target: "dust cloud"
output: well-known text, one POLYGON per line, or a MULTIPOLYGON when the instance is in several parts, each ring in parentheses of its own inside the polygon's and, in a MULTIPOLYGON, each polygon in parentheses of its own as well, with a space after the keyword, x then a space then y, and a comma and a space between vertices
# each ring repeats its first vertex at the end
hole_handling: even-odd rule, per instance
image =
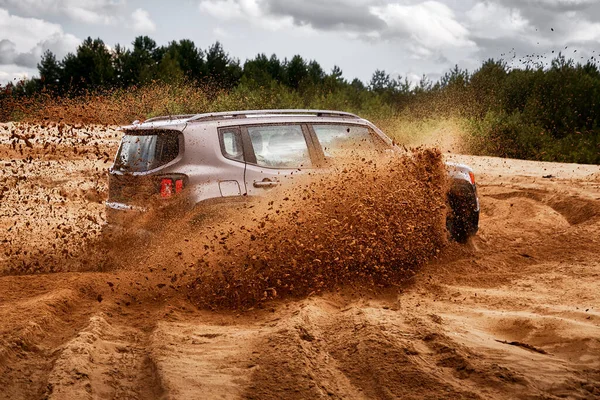
POLYGON ((234 216, 235 223, 222 226, 205 246, 206 250, 198 259, 196 276, 190 285, 192 301, 201 306, 250 306, 267 299, 314 294, 349 284, 359 284, 362 288, 395 285, 415 273, 416 268, 437 255, 446 242, 445 219, 446 175, 440 152, 432 150, 417 150, 409 154, 376 161, 368 157, 339 165, 330 173, 299 177, 294 185, 245 208, 234 216))

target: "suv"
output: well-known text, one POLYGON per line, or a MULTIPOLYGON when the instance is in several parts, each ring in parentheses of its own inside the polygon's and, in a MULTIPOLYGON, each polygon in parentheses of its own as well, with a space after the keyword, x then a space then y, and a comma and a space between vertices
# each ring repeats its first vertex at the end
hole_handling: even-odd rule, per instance
MULTIPOLYGON (((125 225, 129 217, 147 211, 150 199, 162 199, 179 198, 177 203, 192 206, 241 200, 249 196, 257 196, 280 184, 287 175, 325 166, 327 158, 335 157, 350 148, 360 147, 369 150, 395 150, 396 146, 391 139, 370 122, 356 115, 344 112, 315 110, 258 110, 158 117, 120 128, 124 134, 113 165, 109 171, 109 197, 106 203, 108 224, 125 225)), ((451 180, 448 200, 451 210, 447 219, 447 227, 452 237, 463 242, 478 231, 479 205, 473 171, 467 166, 447 162, 447 167, 451 180)))

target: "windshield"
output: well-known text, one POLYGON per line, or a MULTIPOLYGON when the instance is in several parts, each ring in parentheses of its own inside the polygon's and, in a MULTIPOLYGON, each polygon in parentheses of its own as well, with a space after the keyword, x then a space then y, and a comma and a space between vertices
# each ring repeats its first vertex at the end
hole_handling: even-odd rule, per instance
POLYGON ((146 135, 136 135, 126 134, 122 139, 115 162, 114 169, 123 171, 134 172, 140 172, 152 170, 166 164, 176 158, 179 153, 179 143, 178 132, 159 132, 146 135))

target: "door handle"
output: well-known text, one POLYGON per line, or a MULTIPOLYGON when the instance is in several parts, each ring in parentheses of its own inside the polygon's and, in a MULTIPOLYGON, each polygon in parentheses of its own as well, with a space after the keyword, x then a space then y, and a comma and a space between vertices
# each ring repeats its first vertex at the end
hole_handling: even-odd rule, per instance
POLYGON ((271 179, 266 178, 261 181, 254 181, 253 186, 257 188, 269 188, 277 186, 279 182, 270 180, 271 179))

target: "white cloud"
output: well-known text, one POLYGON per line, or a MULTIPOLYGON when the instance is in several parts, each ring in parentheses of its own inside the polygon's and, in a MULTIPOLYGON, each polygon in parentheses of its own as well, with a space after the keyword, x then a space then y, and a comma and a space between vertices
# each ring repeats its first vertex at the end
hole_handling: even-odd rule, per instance
POLYGON ((131 14, 133 25, 133 29, 138 32, 152 32, 156 30, 156 25, 151 18, 148 11, 138 8, 131 14))
POLYGON ((242 10, 242 5, 238 2, 234 0, 204 0, 199 3, 199 7, 200 11, 204 12, 220 20, 227 21, 237 19, 241 19, 245 16, 242 10))
POLYGON ((39 61, 44 51, 50 50, 60 59, 65 56, 68 52, 75 50, 80 40, 73 35, 65 33, 60 25, 51 23, 40 19, 32 18, 25 18, 9 14, 6 10, 0 9, 0 32, 2 32, 2 37, 0 41, 0 64, 4 65, 9 64, 13 64, 30 68, 34 68, 39 61))
POLYGON ((56 15, 60 16, 64 15, 75 21, 91 24, 112 24, 116 23, 123 11, 125 4, 125 0, 0 0, 0 6, 16 9, 21 15, 39 17, 45 17, 48 15, 56 15))
POLYGON ((471 9, 466 14, 467 19, 473 35, 482 38, 489 39, 493 39, 513 37, 526 34, 534 34, 534 29, 523 15, 519 9, 506 7, 500 4, 489 2, 478 3, 471 9))
POLYGON ((568 29, 565 36, 558 41, 561 44, 566 44, 576 42, 598 42, 600 39, 600 23, 588 21, 581 19, 574 19, 574 18, 567 22, 568 29))
POLYGON ((382 37, 388 39, 403 39, 416 58, 429 58, 439 56, 439 52, 460 48, 468 50, 475 50, 477 46, 470 38, 470 31, 457 20, 453 11, 446 5, 437 1, 427 1, 412 5, 396 4, 388 4, 384 6, 374 6, 370 8, 371 12, 383 20, 387 26, 381 33, 382 37))
POLYGON ((14 65, 2 65, 0 72, 0 85, 4 85, 9 82, 16 83, 21 80, 29 78, 32 76, 37 74, 37 70, 30 68, 24 68, 20 66, 14 65))
POLYGON ((322 3, 311 0, 296 1, 262 0, 200 0, 199 10, 221 21, 243 21, 257 28, 274 31, 296 32, 300 31, 304 34, 314 34, 319 31, 335 32, 347 38, 374 41, 388 40, 409 51, 412 57, 420 59, 447 60, 443 53, 449 50, 460 49, 473 52, 478 47, 470 38, 468 29, 459 22, 454 13, 448 6, 438 1, 426 1, 415 4, 393 3, 381 5, 379 0, 362 0, 355 2, 344 0, 336 0, 332 3, 322 3))
POLYGON ((220 27, 217 27, 213 29, 213 33, 215 37, 220 38, 227 38, 231 36, 227 31, 220 27))
POLYGON ((550 9, 561 10, 569 10, 582 9, 597 3, 597 0, 498 0, 501 2, 511 4, 517 6, 525 6, 538 7, 550 9))
POLYGON ((540 50, 577 43, 596 42, 600 39, 600 23, 594 15, 586 12, 585 8, 598 3, 595 1, 587 0, 495 0, 478 3, 466 13, 469 27, 477 39, 503 40, 507 43, 511 40, 517 40, 532 45, 541 46, 540 50))
POLYGON ((7 39, 14 43, 20 49, 29 49, 36 45, 42 39, 51 35, 62 32, 62 27, 57 24, 50 23, 41 19, 31 18, 25 18, 18 16, 9 14, 6 10, 0 9, 0 32, 2 32, 2 39, 7 39))
POLYGON ((307 33, 314 31, 309 27, 298 27, 294 25, 293 17, 285 15, 283 16, 273 15, 269 13, 264 1, 258 0, 202 0, 199 4, 199 10, 219 20, 224 21, 241 20, 259 28, 271 31, 291 30, 300 31, 307 33))

